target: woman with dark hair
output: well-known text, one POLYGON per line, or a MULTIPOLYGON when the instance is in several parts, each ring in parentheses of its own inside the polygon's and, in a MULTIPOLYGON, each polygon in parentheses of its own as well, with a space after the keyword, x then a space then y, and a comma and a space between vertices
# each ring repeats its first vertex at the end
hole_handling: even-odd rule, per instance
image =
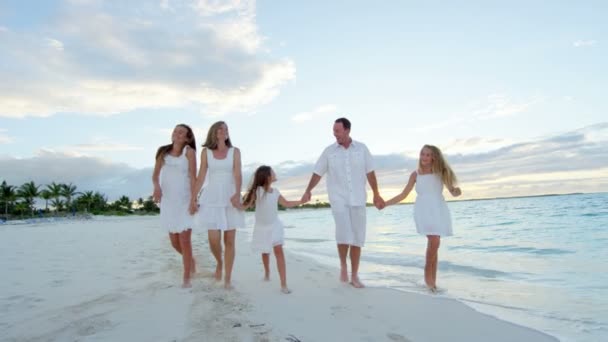
POLYGON ((215 122, 210 128, 201 153, 201 164, 192 193, 190 208, 190 212, 194 214, 198 210, 196 217, 196 224, 198 228, 207 229, 210 249, 217 262, 215 274, 215 280, 221 281, 223 267, 225 271, 224 280, 224 288, 232 289, 231 276, 235 255, 235 242, 236 228, 244 228, 244 213, 239 210, 242 179, 240 150, 232 145, 228 132, 228 127, 224 121, 215 122), (222 247, 221 242, 222 234, 224 239, 224 254, 225 260, 222 260, 222 247), (197 195, 207 179, 207 184, 203 189, 197 204, 197 195))
POLYGON ((173 247, 182 257, 184 267, 183 282, 182 287, 187 288, 191 287, 191 276, 195 271, 195 264, 192 253, 191 237, 193 218, 189 211, 192 190, 196 176, 196 157, 195 153, 196 147, 194 134, 189 126, 184 124, 178 124, 172 132, 172 143, 158 148, 156 155, 156 161, 152 178, 154 186, 153 199, 156 203, 160 203, 160 215, 161 227, 168 231, 170 240, 173 247))

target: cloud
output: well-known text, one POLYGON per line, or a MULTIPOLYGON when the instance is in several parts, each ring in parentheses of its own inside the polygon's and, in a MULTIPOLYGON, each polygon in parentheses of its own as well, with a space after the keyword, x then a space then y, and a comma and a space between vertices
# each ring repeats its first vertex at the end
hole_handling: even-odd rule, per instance
MULTIPOLYGON (((599 123, 587 127, 517 143, 513 143, 481 153, 444 153, 457 175, 464 192, 463 198, 478 198, 555 193, 608 191, 608 123, 599 123)), ((123 164, 73 153, 41 151, 35 157, 22 159, 0 156, 0 171, 9 184, 19 185, 30 180, 40 184, 47 184, 53 181, 76 184, 81 190, 100 190, 113 199, 125 194, 132 198, 145 197, 151 193, 151 168, 136 169, 123 164)), ((417 158, 402 154, 374 155, 377 176, 382 195, 388 197, 397 194, 405 185, 410 173, 416 169, 417 158)), ((277 174, 277 186, 287 198, 299 198, 308 183, 316 160, 310 161, 289 160, 272 166, 277 174)), ((258 164, 248 164, 243 167, 243 183, 245 188, 258 164)), ((314 194, 320 198, 325 198, 324 180, 315 189, 314 194)), ((471 144, 483 144, 483 140, 473 138, 471 144)))
POLYGON ((589 47, 593 46, 597 44, 597 41, 593 40, 578 40, 574 42, 573 41, 573 46, 576 47, 589 47))
POLYGON ((318 107, 312 111, 299 113, 292 117, 292 120, 298 122, 310 121, 317 118, 322 116, 326 116, 330 114, 335 114, 337 111, 337 106, 332 104, 327 104, 318 107))
POLYGON ((0 144, 5 144, 12 143, 14 139, 6 134, 7 130, 5 129, 1 129, 0 127, 0 144))
POLYGON ((256 25, 255 1, 205 1, 185 0, 154 3, 142 0, 125 2, 66 1, 59 7, 57 21, 37 32, 5 30, 0 33, 0 63, 9 67, 0 69, 0 117, 50 116, 63 111, 87 115, 109 115, 144 108, 196 106, 206 115, 220 115, 230 112, 249 112, 277 97, 282 86, 295 78, 295 64, 291 59, 271 57, 263 48, 264 39, 256 25))
POLYGON ((134 151, 143 150, 143 148, 138 146, 134 146, 126 144, 114 143, 93 143, 91 144, 78 144, 67 148, 79 152, 106 152, 129 151, 134 151))
POLYGON ((468 105, 467 109, 453 115, 449 118, 440 122, 416 128, 421 131, 427 131, 434 130, 438 128, 448 127, 458 125, 469 125, 477 122, 515 116, 526 111, 533 105, 542 101, 541 97, 534 97, 522 100, 516 100, 505 94, 491 94, 481 100, 475 101, 468 105))

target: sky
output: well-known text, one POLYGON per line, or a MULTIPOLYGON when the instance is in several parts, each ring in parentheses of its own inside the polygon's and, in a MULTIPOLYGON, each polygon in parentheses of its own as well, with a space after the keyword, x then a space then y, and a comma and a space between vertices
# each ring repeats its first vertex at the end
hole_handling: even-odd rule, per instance
MULTIPOLYGON (((388 198, 401 190, 415 167, 421 145, 434 144, 441 148, 459 178, 464 199, 579 192, 608 192, 608 21, 607 1, 461 1, 455 2, 423 1, 251 1, 171 0, 153 1, 49 0, 45 1, 1 0, 0 7, 0 179, 16 185, 32 180, 41 185, 56 182, 75 183, 79 190, 103 191, 112 199, 124 194, 133 198, 150 196, 155 150, 170 141, 172 128, 180 122, 193 126, 200 147, 210 125, 219 120, 227 121, 232 141, 242 152, 245 185, 256 166, 269 163, 279 175, 277 186, 287 197, 300 198, 322 149, 335 141, 331 131, 335 119, 344 116, 352 121, 351 137, 366 144, 374 156, 381 193, 388 198)), ((321 183, 312 194, 323 199, 325 189, 321 183)))

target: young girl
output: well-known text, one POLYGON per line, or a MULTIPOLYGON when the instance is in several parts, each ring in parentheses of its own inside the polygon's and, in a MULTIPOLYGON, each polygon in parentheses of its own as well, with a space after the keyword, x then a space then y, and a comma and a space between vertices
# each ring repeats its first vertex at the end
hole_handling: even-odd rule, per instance
POLYGON ((452 226, 450 213, 442 193, 444 184, 451 194, 456 197, 461 194, 460 188, 456 187, 456 176, 437 147, 432 145, 424 145, 420 153, 418 169, 410 175, 408 183, 400 194, 385 202, 387 206, 398 203, 406 198, 415 185, 417 195, 414 207, 414 216, 417 232, 422 235, 426 235, 428 240, 427 244, 426 259, 424 272, 426 285, 433 294, 437 291, 436 280, 438 257, 438 251, 441 236, 452 236, 452 226))
POLYGON ((183 282, 182 287, 187 288, 191 287, 191 276, 195 271, 195 263, 192 255, 191 236, 193 219, 189 212, 191 190, 194 184, 196 168, 195 143, 195 137, 190 127, 184 124, 179 124, 174 129, 172 135, 172 143, 158 148, 156 155, 156 161, 152 179, 154 186, 153 198, 156 203, 160 203, 160 215, 161 227, 168 231, 170 240, 173 247, 182 257, 184 267, 183 282))
POLYGON ((295 201, 287 201, 276 188, 270 186, 277 179, 272 169, 268 166, 263 165, 257 168, 254 175, 252 183, 244 199, 243 209, 255 206, 255 222, 252 243, 254 250, 262 253, 262 257, 265 273, 264 280, 269 281, 269 257, 271 250, 273 250, 277 261, 277 266, 280 278, 281 286, 281 291, 287 295, 291 292, 287 286, 286 279, 286 268, 284 255, 282 246, 284 238, 284 229, 282 224, 278 217, 278 203, 285 207, 290 208, 305 203, 301 200, 295 201))

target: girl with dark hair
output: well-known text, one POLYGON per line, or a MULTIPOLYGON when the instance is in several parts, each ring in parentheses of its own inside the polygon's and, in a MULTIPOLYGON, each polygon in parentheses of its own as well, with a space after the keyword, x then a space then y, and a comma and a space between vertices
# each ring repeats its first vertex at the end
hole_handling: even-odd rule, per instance
POLYGON ((269 256, 272 249, 276 258, 281 287, 281 292, 287 294, 291 292, 287 286, 286 279, 286 265, 282 246, 284 242, 284 228, 278 217, 278 204, 288 208, 303 204, 303 201, 287 201, 280 193, 278 189, 272 187, 271 184, 276 181, 276 176, 272 169, 268 166, 259 166, 254 175, 253 181, 244 199, 243 209, 251 207, 255 207, 255 222, 252 240, 252 246, 255 251, 262 253, 262 257, 265 273, 264 280, 269 281, 270 272, 269 267, 269 256))
POLYGON ((196 171, 195 138, 191 128, 184 124, 178 124, 172 132, 172 143, 158 148, 156 155, 156 160, 152 178, 154 186, 153 199, 156 203, 160 203, 160 226, 168 231, 170 240, 173 247, 182 257, 184 269, 182 287, 187 288, 191 287, 191 277, 195 270, 195 262, 192 255, 191 237, 193 218, 189 211, 190 198, 194 184, 196 171))

